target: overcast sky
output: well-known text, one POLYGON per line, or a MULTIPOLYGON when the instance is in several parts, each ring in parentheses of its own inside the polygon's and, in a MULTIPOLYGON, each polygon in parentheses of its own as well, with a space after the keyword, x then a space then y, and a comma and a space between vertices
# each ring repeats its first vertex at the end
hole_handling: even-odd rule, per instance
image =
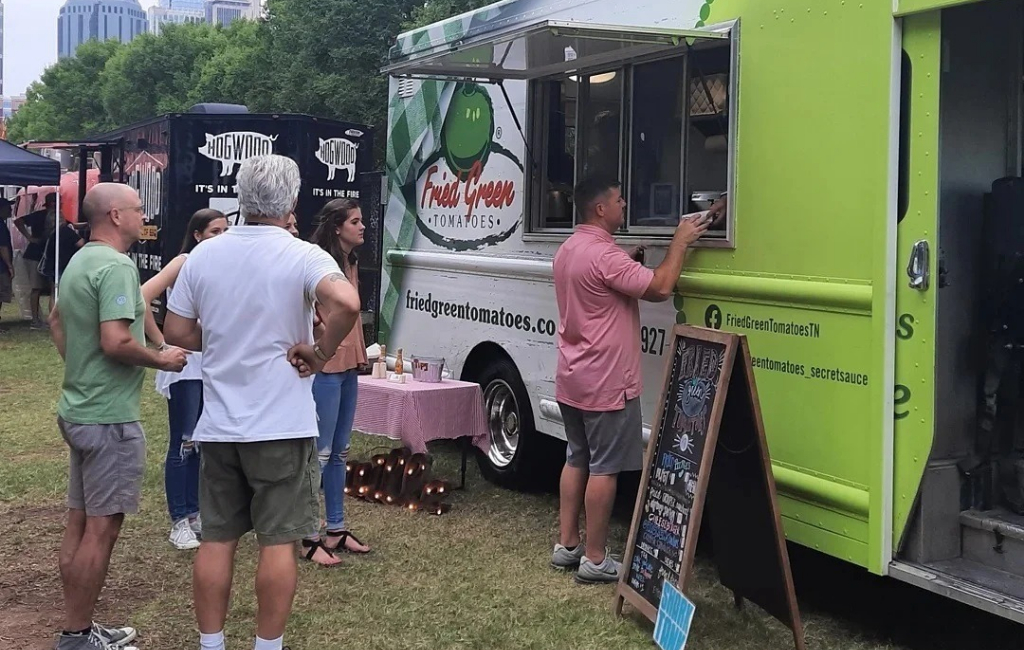
MULTIPOLYGON (((23 93, 30 83, 38 79, 45 68, 57 61, 57 23, 58 13, 65 0, 3 0, 4 8, 4 95, 17 95, 23 93)), ((157 0, 139 0, 144 10, 156 4, 157 0)))

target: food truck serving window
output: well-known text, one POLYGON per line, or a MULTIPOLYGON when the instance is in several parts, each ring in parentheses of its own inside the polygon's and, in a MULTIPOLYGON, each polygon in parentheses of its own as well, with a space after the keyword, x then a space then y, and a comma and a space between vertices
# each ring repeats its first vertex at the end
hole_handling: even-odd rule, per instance
MULTIPOLYGON (((531 146, 537 157, 531 192, 531 231, 547 233, 569 232, 580 217, 574 213, 570 195, 574 184, 587 175, 621 179, 627 205, 623 234, 654 237, 672 235, 680 214, 703 210, 729 189, 731 177, 731 82, 734 75, 732 49, 728 43, 713 42, 704 46, 696 44, 680 53, 643 58, 579 73, 534 81, 530 96, 531 146)), ((714 236, 724 240, 729 224, 714 236)))
MULTIPOLYGON (((628 205, 623 234, 644 237, 671 236, 680 214, 702 210, 731 188, 733 157, 737 22, 694 30, 628 27, 564 21, 545 21, 509 30, 466 34, 462 39, 404 52, 397 48, 386 71, 394 76, 501 83, 509 79, 529 82, 528 120, 523 134, 528 144, 529 232, 555 234, 570 232, 577 220, 571 198, 573 187, 584 176, 596 174, 619 179, 628 205)), ((712 235, 728 244, 732 221, 731 214, 723 230, 712 235)))

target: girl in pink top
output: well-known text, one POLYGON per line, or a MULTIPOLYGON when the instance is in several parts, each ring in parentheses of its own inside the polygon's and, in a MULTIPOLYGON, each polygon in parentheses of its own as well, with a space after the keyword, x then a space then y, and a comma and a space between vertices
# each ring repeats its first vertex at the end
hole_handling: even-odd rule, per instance
MULTIPOLYGON (((331 566, 340 562, 334 555, 335 551, 366 553, 371 551, 345 527, 343 502, 347 458, 357 400, 359 368, 367 363, 362 327, 357 323, 322 370, 314 377, 313 391, 318 417, 319 438, 317 443, 322 474, 326 519, 326 535, 321 542, 319 537, 303 542, 307 549, 316 549, 309 559, 323 565, 331 566)), ((316 229, 310 241, 331 253, 353 286, 358 287, 358 266, 354 249, 363 243, 365 228, 358 203, 348 199, 337 199, 327 203, 314 220, 316 229)))

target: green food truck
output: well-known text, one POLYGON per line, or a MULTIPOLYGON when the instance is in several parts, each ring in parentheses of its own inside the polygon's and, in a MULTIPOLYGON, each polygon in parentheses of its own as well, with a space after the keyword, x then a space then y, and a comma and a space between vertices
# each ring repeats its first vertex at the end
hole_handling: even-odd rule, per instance
POLYGON ((1021 368, 1024 327, 1024 187, 1021 177, 1024 57, 1024 4, 1019 0, 632 0, 508 0, 399 36, 386 69, 390 84, 381 340, 391 349, 444 358, 454 375, 483 385, 492 443, 479 462, 489 479, 517 485, 536 473, 540 436, 564 437, 553 386, 557 323, 551 257, 575 226, 571 187, 585 173, 615 174, 629 205, 618 243, 647 245, 647 265, 657 265, 679 216, 725 198, 729 210, 720 230, 709 232, 689 259, 674 301, 641 309, 647 436, 672 324, 684 322, 748 335, 788 540, 1024 623, 1024 418, 1021 368))

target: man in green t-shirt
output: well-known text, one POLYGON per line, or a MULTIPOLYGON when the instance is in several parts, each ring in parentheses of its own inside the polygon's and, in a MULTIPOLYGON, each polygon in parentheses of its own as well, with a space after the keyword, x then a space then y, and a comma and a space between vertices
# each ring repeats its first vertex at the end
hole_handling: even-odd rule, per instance
POLYGON ((147 349, 144 334, 145 305, 140 288, 138 270, 125 253, 140 237, 145 215, 138 193, 126 185, 105 183, 96 185, 84 198, 82 208, 92 230, 91 240, 72 259, 61 278, 60 297, 50 316, 51 335, 66 365, 58 407, 58 426, 70 449, 68 500, 69 514, 59 560, 65 600, 65 627, 57 642, 57 650, 126 649, 137 633, 131 628, 111 628, 94 623, 92 617, 125 514, 135 514, 138 509, 145 458, 145 438, 140 422, 140 399, 145 366, 176 373, 186 365, 186 353, 179 348, 147 349))

